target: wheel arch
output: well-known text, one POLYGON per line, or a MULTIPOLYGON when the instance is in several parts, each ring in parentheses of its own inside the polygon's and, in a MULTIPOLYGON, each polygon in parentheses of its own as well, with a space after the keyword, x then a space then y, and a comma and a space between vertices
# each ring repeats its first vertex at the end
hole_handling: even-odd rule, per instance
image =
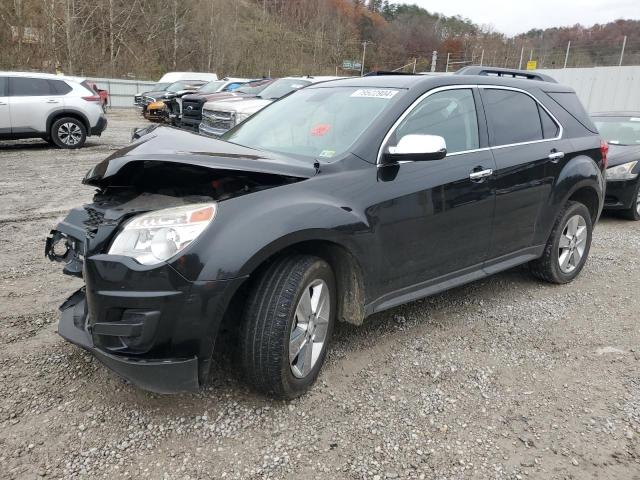
POLYGON ((47 135, 51 136, 51 129, 54 122, 59 119, 65 117, 71 117, 76 119, 82 122, 85 128, 87 137, 91 135, 90 128, 90 123, 86 115, 79 111, 80 110, 65 108, 55 110, 48 115, 46 125, 46 129, 47 135))
MULTIPOLYGON (((246 294, 246 289, 250 288, 254 278, 260 275, 272 262, 289 254, 298 253, 317 256, 327 262, 332 269, 336 278, 336 286, 338 294, 337 303, 337 319, 344 322, 359 325, 363 323, 365 316, 365 286, 361 263, 350 247, 336 240, 318 236, 306 238, 298 235, 294 235, 287 239, 282 239, 270 246, 263 249, 243 266, 242 273, 247 279, 234 294, 234 296, 241 296, 246 294)), ((230 304, 234 303, 233 296, 230 304)))

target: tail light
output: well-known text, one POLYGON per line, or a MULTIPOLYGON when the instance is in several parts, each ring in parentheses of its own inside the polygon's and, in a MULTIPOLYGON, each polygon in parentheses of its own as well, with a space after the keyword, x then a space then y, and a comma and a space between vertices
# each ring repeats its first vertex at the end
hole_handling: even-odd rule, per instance
POLYGON ((82 99, 89 102, 99 102, 101 101, 101 97, 98 95, 93 95, 89 96, 83 96, 82 99))
POLYGON ((601 140, 600 150, 602 159, 602 170, 606 170, 608 166, 608 160, 607 156, 609 148, 607 141, 601 140))

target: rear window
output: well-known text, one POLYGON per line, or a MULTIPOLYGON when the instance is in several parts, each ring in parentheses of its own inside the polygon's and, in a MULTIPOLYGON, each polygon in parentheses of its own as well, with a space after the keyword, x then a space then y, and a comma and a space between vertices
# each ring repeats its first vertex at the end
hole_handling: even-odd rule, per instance
POLYGON ((573 92, 546 92, 548 96, 552 98, 557 103, 588 130, 594 133, 599 133, 595 125, 594 125, 585 109, 575 93, 573 92))
POLYGON ((640 145, 640 116, 636 117, 594 117, 594 122, 603 138, 610 144, 621 145, 640 145))
POLYGON ((11 96, 43 96, 55 94, 52 90, 48 79, 23 77, 9 77, 9 88, 11 96))

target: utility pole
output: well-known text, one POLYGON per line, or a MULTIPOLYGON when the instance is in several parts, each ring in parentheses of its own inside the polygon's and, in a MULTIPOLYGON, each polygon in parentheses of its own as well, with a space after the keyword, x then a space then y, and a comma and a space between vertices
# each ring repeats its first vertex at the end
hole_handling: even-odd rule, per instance
POLYGON ((361 69, 361 76, 364 76, 365 61, 366 55, 366 48, 369 43, 372 43, 368 41, 364 41, 363 43, 362 41, 363 51, 361 69))
POLYGON ((436 71, 437 57, 437 51, 433 51, 432 54, 431 68, 430 70, 431 72, 435 72, 436 71))
POLYGON ((565 57, 564 66, 563 68, 567 68, 567 66, 569 54, 571 43, 571 41, 568 41, 566 53, 565 57))
POLYGON ((620 66, 622 66, 623 58, 627 40, 627 36, 625 35, 623 39, 623 42, 620 56, 619 65, 620 66))
POLYGON ((524 51, 524 46, 522 46, 521 51, 521 53, 518 68, 520 71, 522 68, 523 57, 524 51))

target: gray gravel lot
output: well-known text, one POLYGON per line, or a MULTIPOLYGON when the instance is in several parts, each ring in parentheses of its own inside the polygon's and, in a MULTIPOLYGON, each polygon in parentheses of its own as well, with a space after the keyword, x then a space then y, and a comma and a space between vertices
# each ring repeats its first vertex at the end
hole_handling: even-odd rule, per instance
POLYGON ((46 234, 67 209, 90 200, 93 190, 79 183, 86 170, 128 142, 130 129, 145 122, 132 111, 117 111, 109 114, 110 125, 102 138, 91 138, 84 149, 72 152, 52 149, 42 141, 0 142, 0 432, 0 478, 101 478, 206 479, 237 478, 309 479, 462 478, 515 479, 640 479, 640 295, 640 225, 605 216, 596 229, 590 258, 583 273, 573 284, 562 286, 542 285, 521 268, 374 316, 362 327, 338 325, 329 360, 312 392, 293 402, 276 402, 247 390, 230 364, 215 369, 209 385, 197 394, 173 396, 152 395, 122 382, 85 353, 56 335, 57 306, 81 284, 42 256, 46 234))

